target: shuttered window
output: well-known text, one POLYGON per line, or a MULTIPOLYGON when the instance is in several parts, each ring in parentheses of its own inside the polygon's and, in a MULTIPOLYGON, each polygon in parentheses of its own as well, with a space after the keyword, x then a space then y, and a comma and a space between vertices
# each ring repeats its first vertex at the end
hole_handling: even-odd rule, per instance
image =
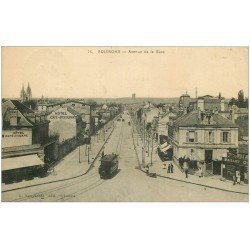
POLYGON ((231 143, 231 132, 228 132, 228 143, 231 143))
POLYGON ((198 142, 198 134, 199 133, 195 132, 195 142, 198 142))
POLYGON ((227 131, 223 131, 222 133, 221 131, 221 142, 224 143, 230 143, 231 141, 231 133, 227 131))
POLYGON ((205 131, 205 143, 208 143, 209 141, 209 136, 208 131, 205 131))
POLYGON ((214 132, 213 131, 209 131, 208 133, 208 137, 209 143, 214 143, 214 132))
POLYGON ((194 142, 195 140, 195 132, 193 131, 189 131, 189 142, 194 142))

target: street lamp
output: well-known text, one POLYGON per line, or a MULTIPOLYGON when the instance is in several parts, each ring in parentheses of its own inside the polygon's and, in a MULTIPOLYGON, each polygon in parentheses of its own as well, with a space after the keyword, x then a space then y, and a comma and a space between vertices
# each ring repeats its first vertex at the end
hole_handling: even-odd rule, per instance
POLYGON ((90 163, 89 154, 89 150, 90 152, 89 147, 87 147, 88 151, 87 149, 88 155, 88 165, 90 163))

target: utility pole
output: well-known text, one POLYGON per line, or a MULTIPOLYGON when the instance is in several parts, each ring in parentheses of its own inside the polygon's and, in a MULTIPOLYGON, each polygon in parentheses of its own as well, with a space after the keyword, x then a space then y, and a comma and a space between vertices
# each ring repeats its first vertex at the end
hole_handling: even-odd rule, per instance
POLYGON ((145 119, 143 122, 143 131, 142 129, 143 135, 143 140, 142 155, 142 166, 145 167, 145 119))
POLYGON ((153 131, 152 138, 151 151, 151 167, 152 165, 152 160, 153 154, 153 150, 154 140, 153 142, 154 138, 154 133, 153 131))
POLYGON ((148 138, 147 142, 148 146, 148 158, 149 156, 149 148, 150 140, 149 131, 148 134, 148 138))
POLYGON ((85 148, 85 156, 87 156, 87 144, 84 145, 86 145, 85 148))
POLYGON ((89 147, 86 148, 88 148, 87 152, 88 150, 88 165, 90 163, 89 154, 89 150, 90 152, 89 147))
POLYGON ((80 154, 80 144, 79 147, 79 163, 81 163, 80 154))

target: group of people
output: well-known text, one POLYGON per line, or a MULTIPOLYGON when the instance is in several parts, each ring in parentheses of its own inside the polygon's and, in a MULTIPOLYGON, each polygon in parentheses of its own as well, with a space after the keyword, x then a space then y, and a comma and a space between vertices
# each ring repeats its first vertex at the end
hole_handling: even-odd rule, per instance
POLYGON ((173 169, 174 167, 172 163, 169 163, 167 168, 166 168, 166 164, 164 161, 163 165, 163 169, 166 169, 167 169, 167 173, 173 173, 173 169))

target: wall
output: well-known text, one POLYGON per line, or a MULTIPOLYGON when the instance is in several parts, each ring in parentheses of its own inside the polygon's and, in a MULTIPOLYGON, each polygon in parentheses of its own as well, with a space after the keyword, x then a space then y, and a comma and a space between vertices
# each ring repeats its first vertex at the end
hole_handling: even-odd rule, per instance
POLYGON ((27 145, 31 145, 32 143, 32 130, 30 129, 22 129, 20 130, 2 130, 2 148, 10 147, 27 145))
POLYGON ((238 147, 238 129, 236 128, 217 128, 219 129, 213 128, 209 128, 199 129, 193 128, 189 127, 191 128, 180 128, 179 131, 179 145, 195 144, 195 143, 187 143, 186 140, 186 133, 189 131, 193 131, 197 132, 197 142, 196 144, 203 143, 204 144, 205 143, 211 145, 213 145, 215 148, 217 145, 226 146, 224 147, 229 146, 238 147), (229 143, 225 143, 221 142, 221 134, 223 131, 228 132, 230 132, 231 136, 231 142, 229 143), (208 143, 210 142, 206 141, 206 138, 208 138, 208 134, 206 137, 206 134, 210 131, 214 133, 214 139, 213 143, 208 143))
POLYGON ((230 148, 238 148, 238 128, 225 129, 221 128, 217 129, 211 128, 202 129, 186 128, 180 128, 179 131, 175 132, 175 139, 179 145, 174 145, 174 157, 178 158, 186 156, 193 160, 197 160, 201 161, 205 159, 205 149, 209 149, 213 150, 213 160, 222 160, 222 157, 226 157, 227 150, 230 148), (186 132, 194 130, 197 134, 197 142, 186 142, 186 132), (231 135, 231 143, 221 143, 221 133, 224 131, 230 131, 231 135), (211 130, 214 134, 214 142, 209 143, 206 139, 206 134, 211 130), (191 155, 191 148, 194 151, 191 155))
POLYGON ((61 108, 57 110, 52 112, 47 118, 50 122, 49 125, 49 134, 51 135, 56 133, 59 134, 59 142, 75 137, 76 137, 77 130, 76 117, 69 112, 65 109, 61 108))
POLYGON ((47 142, 49 133, 49 124, 47 121, 46 123, 40 124, 36 126, 33 127, 32 140, 32 144, 43 144, 47 142))

